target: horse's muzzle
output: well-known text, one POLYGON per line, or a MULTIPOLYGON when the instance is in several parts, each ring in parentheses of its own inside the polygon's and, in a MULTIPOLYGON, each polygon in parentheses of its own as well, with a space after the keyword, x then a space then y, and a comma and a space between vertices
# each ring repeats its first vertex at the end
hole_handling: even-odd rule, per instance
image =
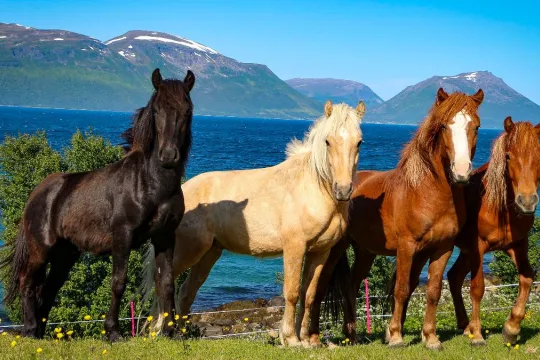
POLYGON ((352 181, 349 185, 345 186, 337 185, 335 182, 333 186, 334 193, 336 200, 341 201, 349 201, 351 197, 353 189, 353 186, 352 181))
POLYGON ((539 196, 535 193, 533 194, 528 195, 518 194, 516 197, 515 202, 518 207, 523 214, 534 214, 536 210, 539 200, 539 196))
POLYGON ((170 168, 175 167, 178 163, 180 159, 178 149, 171 147, 167 147, 169 148, 164 148, 159 151, 159 159, 161 163, 161 165, 165 168, 170 168))

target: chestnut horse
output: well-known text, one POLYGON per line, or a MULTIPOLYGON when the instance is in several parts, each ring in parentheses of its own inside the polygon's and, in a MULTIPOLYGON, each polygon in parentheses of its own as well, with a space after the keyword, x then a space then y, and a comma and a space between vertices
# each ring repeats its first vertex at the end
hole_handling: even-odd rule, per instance
MULTIPOLYGON (((190 273, 180 289, 180 315, 187 315, 197 293, 224 249, 237 253, 262 257, 283 254, 285 310, 280 332, 281 344, 292 346, 300 345, 309 346, 308 326, 311 307, 320 273, 332 246, 341 238, 346 228, 353 178, 357 167, 361 137, 360 123, 365 111, 364 103, 360 102, 356 110, 345 104, 334 105, 329 101, 325 104, 324 115, 313 124, 303 141, 294 140, 287 146, 287 160, 270 168, 205 173, 192 178, 182 186, 185 197, 186 213, 176 232, 176 250, 174 256, 174 277, 178 276, 191 267, 190 273), (300 307, 295 325, 295 309, 300 298, 300 307)), ((143 288, 150 289, 152 276, 145 276, 146 280, 143 288)), ((161 315, 157 327, 163 319, 161 315)))
POLYGON ((125 133, 130 148, 126 156, 117 162, 90 172, 50 175, 33 190, 25 207, 11 255, 1 265, 10 267, 10 278, 6 301, 11 302, 21 295, 24 326, 23 336, 43 337, 46 324, 41 318, 47 319, 58 292, 66 280, 71 269, 83 251, 98 254, 112 253, 112 302, 104 325, 109 339, 113 341, 119 338, 118 318, 121 299, 125 290, 128 260, 132 248, 139 247, 151 236, 155 251, 155 260, 160 268, 156 281, 162 307, 170 312, 174 308, 174 279, 172 275, 172 263, 175 241, 174 232, 184 213, 184 202, 180 184, 191 143, 191 129, 193 105, 189 94, 194 85, 195 77, 190 70, 183 81, 162 79, 158 68, 152 73, 152 83, 155 89, 147 105, 136 112, 132 128, 125 133))
POLYGON ((483 258, 485 253, 496 250, 504 250, 515 264, 519 274, 519 291, 516 303, 503 329, 504 341, 515 345, 520 329, 520 324, 525 314, 525 308, 534 276, 528 257, 528 234, 533 225, 535 210, 539 199, 537 193, 540 177, 540 146, 539 142, 540 124, 535 127, 529 122, 514 123, 510 116, 504 120, 504 133, 494 142, 490 161, 475 171, 471 178, 471 183, 466 190, 467 209, 468 215, 466 225, 456 240, 456 245, 461 249, 459 257, 448 273, 448 278, 456 312, 458 327, 465 330, 466 335, 473 334, 472 343, 476 345, 486 344, 481 334, 480 315, 480 304, 484 291, 483 258), (465 277, 471 271, 471 284, 470 293, 472 305, 472 318, 469 323, 462 296, 462 287, 465 277))
POLYGON ((457 92, 448 95, 441 87, 437 93, 434 105, 409 144, 405 148, 397 167, 389 171, 359 171, 353 192, 349 224, 346 235, 333 249, 322 273, 312 314, 310 331, 313 341, 318 340, 320 305, 326 292, 326 283, 331 285, 329 291, 341 291, 333 298, 344 307, 344 332, 353 339, 356 319, 356 298, 361 282, 368 274, 376 255, 397 256, 397 285, 394 290, 394 308, 386 339, 390 346, 403 346, 402 327, 405 309, 412 289, 418 280, 422 267, 413 267, 413 259, 430 259, 426 310, 422 335, 427 347, 435 349, 442 347, 435 333, 436 310, 441 291, 443 271, 452 252, 454 239, 464 224, 466 215, 463 184, 468 181, 472 168, 471 161, 474 155, 480 121, 477 111, 483 99, 482 89, 472 96, 457 92), (347 276, 349 270, 345 251, 349 244, 353 245, 356 254, 352 276, 347 276))

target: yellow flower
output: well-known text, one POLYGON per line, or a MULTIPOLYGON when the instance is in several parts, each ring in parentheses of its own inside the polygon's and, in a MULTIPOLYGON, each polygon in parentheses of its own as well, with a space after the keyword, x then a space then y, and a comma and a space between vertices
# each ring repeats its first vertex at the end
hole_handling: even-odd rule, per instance
POLYGON ((508 347, 512 346, 511 345, 509 342, 505 345, 508 347))
POLYGON ((247 317, 243 319, 246 323, 249 319, 247 317))
POLYGON ((166 312, 163 314, 164 318, 167 318, 169 314, 167 313, 169 312, 166 312))
POLYGON ((36 351, 37 353, 41 353, 43 351, 42 348, 37 348, 36 351))
POLYGON ((84 320, 88 321, 91 320, 91 316, 89 315, 85 315, 84 318, 84 320))
POLYGON ((175 320, 179 320, 180 317, 177 313, 174 318, 175 320))
POLYGON ((190 321, 188 320, 187 319, 186 324, 190 324, 190 321))
POLYGON ((106 355, 108 353, 107 349, 104 349, 102 352, 103 355, 106 355))
POLYGON ((56 333, 60 333, 62 330, 62 328, 55 328, 54 331, 56 333))
POLYGON ((189 318, 187 317, 189 316, 185 315, 181 317, 183 318, 181 319, 185 319, 184 320, 189 318))
POLYGON ((12 341, 11 343, 11 347, 15 347, 17 343, 16 341, 12 341))
POLYGON ((106 333, 105 329, 104 331, 103 329, 101 332, 102 335, 105 335, 106 333))
POLYGON ((16 339, 20 339, 20 335, 18 335, 17 334, 16 339))
POLYGON ((42 318, 42 322, 46 322, 48 320, 46 318, 42 318))
POLYGON ((173 321, 171 321, 166 325, 171 326, 173 326, 174 322, 173 324, 173 321))
POLYGON ((7 334, 7 333, 5 330, 3 333, 2 331, 2 336, 6 336, 7 334))
POLYGON ((149 321, 152 321, 153 319, 153 315, 152 317, 151 315, 147 317, 148 322, 149 321))
POLYGON ((153 337, 157 336, 156 335, 156 332, 152 332, 151 335, 153 337))
POLYGON ((187 331, 186 328, 182 328, 181 330, 183 334, 184 333, 187 331))
POLYGON ((345 341, 343 339, 342 344, 345 344, 345 341))
POLYGON ((144 336, 143 341, 147 341, 147 338, 145 337, 144 336))
POLYGON ((486 329, 485 332, 487 334, 489 334, 489 330, 486 329))
POLYGON ((58 339, 62 339, 64 336, 64 334, 60 333, 59 333, 56 335, 58 339))
POLYGON ((345 340, 346 344, 347 343, 350 341, 347 337, 345 340))
POLYGON ((103 314, 102 316, 101 314, 101 319, 105 319, 106 317, 107 316, 103 314))
POLYGON ((473 334, 469 334, 468 337, 471 339, 473 339, 474 335, 473 334))
POLYGON ((514 348, 515 350, 519 350, 519 344, 516 344, 514 348))
POLYGON ((66 333, 69 337, 70 336, 73 334, 73 331, 71 330, 66 333))

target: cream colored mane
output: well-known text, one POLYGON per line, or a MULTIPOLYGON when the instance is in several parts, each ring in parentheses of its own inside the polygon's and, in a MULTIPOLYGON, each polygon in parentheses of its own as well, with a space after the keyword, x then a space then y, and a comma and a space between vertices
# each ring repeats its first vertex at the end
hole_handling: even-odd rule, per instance
POLYGON ((327 117, 323 115, 313 123, 305 135, 303 140, 293 139, 287 146, 286 151, 287 159, 299 155, 310 154, 309 159, 309 163, 311 166, 322 179, 328 182, 332 182, 328 161, 326 140, 329 135, 334 135, 338 134, 340 129, 351 127, 357 127, 361 122, 361 117, 356 110, 346 104, 342 103, 343 104, 333 105, 333 109, 331 115, 327 117))
POLYGON ((506 208, 506 195, 507 191, 506 178, 506 155, 507 133, 505 132, 497 138, 493 145, 490 159, 488 167, 484 176, 486 182, 485 189, 485 198, 489 209, 494 210, 500 210, 506 208))

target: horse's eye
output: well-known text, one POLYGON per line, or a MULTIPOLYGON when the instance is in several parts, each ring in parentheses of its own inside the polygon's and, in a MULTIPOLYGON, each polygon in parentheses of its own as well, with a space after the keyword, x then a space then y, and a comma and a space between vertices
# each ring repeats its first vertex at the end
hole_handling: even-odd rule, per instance
POLYGON ((326 145, 329 146, 330 146, 330 144, 328 140, 326 140, 326 145))

